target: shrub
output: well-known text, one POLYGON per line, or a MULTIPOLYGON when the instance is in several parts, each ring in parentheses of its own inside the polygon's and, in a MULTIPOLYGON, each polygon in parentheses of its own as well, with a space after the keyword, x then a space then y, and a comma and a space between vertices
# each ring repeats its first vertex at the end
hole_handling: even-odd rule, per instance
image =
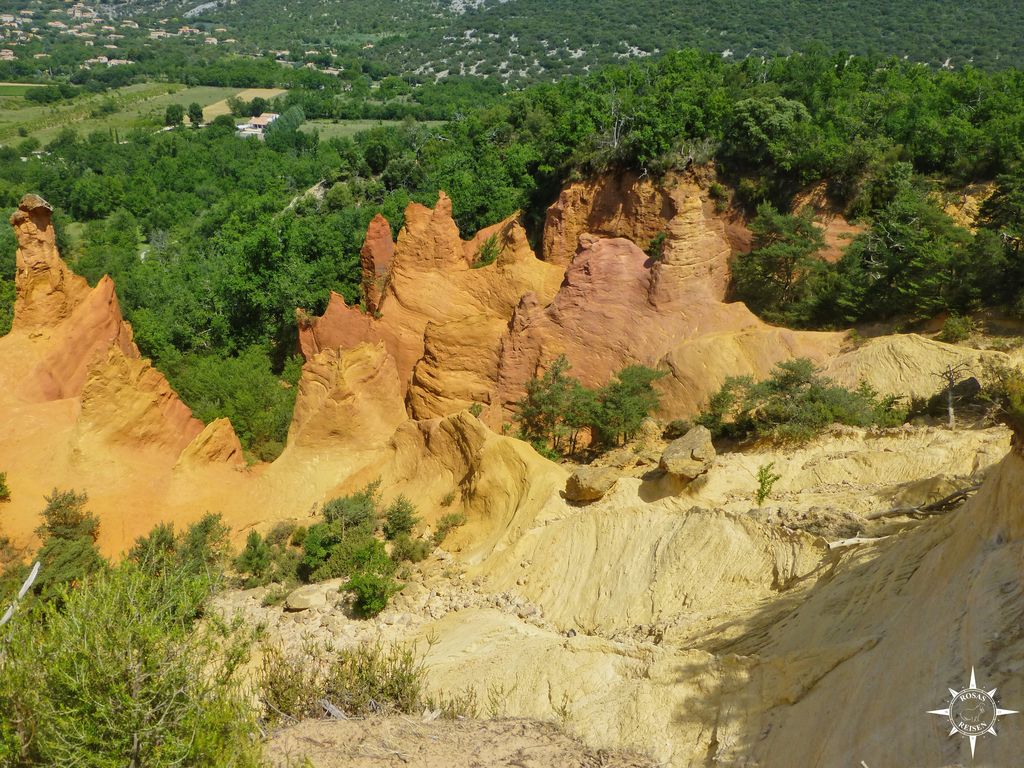
POLYGON ((488 266, 496 261, 500 253, 500 247, 497 234, 487 238, 482 244, 472 265, 473 268, 480 268, 488 266))
POLYGON ((977 331, 976 323, 970 317, 962 316, 955 314, 950 314, 945 320, 941 331, 939 335, 939 340, 949 343, 956 343, 964 341, 977 331))
POLYGON ((755 384, 750 377, 728 378, 695 421, 708 428, 715 437, 748 438, 765 438, 783 441, 809 439, 835 423, 857 426, 896 426, 906 418, 906 409, 897 407, 898 397, 880 397, 866 383, 851 391, 816 373, 812 361, 805 359, 797 359, 779 364, 768 379, 755 384))
POLYGON ((367 529, 372 532, 376 528, 377 522, 377 507, 378 503, 377 490, 380 484, 378 479, 361 490, 351 495, 330 500, 323 506, 322 513, 324 520, 329 524, 338 523, 343 530, 354 529, 367 529))
POLYGON ((370 572, 358 572, 352 576, 343 588, 355 595, 354 606, 356 613, 363 618, 370 618, 376 616, 385 608, 390 597, 402 588, 389 577, 370 572))
POLYGON ((666 232, 662 231, 656 234, 651 240, 646 252, 649 257, 654 261, 660 260, 664 253, 664 249, 668 236, 666 232))
POLYGON ((781 479, 781 475, 777 474, 773 472, 774 462, 770 462, 759 467, 757 475, 758 487, 755 495, 756 501, 759 507, 763 505, 764 501, 768 498, 775 483, 781 479))
POLYGON ((449 507, 455 502, 456 494, 454 490, 447 493, 442 499, 440 503, 441 507, 449 507))
POLYGON ((369 714, 390 713, 412 714, 421 712, 427 703, 424 693, 425 665, 410 646, 385 646, 377 643, 360 645, 339 650, 310 644, 296 653, 287 654, 279 648, 271 647, 266 650, 257 678, 258 694, 272 724, 286 718, 300 719, 323 716, 323 700, 347 717, 361 717, 369 714))
POLYGON ((332 551, 343 539, 343 530, 338 523, 319 523, 309 527, 303 541, 303 555, 299 565, 298 575, 305 581, 314 581, 314 574, 318 572, 331 555, 332 551))
POLYGON ((11 496, 10 490, 7 483, 7 476, 5 472, 0 472, 0 502, 5 502, 10 500, 11 496))
POLYGON ((251 530, 247 537, 246 545, 235 561, 234 566, 241 574, 248 574, 250 578, 245 580, 246 588, 267 583, 269 579, 272 562, 271 548, 259 533, 251 530))
POLYGON ((432 542, 427 540, 419 539, 412 539, 408 534, 403 534, 395 538, 392 546, 391 555, 392 559, 397 562, 407 561, 415 563, 421 562, 428 557, 432 549, 432 542))
POLYGON ((356 573, 363 572, 384 576, 390 576, 395 572, 396 564, 387 554, 384 544, 370 535, 365 534, 357 536, 348 536, 333 547, 328 558, 311 575, 311 581, 322 581, 334 578, 349 577, 356 573))
POLYGON ((419 521, 414 505, 403 495, 399 495, 388 507, 384 513, 385 521, 383 527, 383 533, 387 539, 392 540, 403 534, 410 534, 419 521))
POLYGON ((568 375, 569 363, 564 355, 554 360, 542 376, 527 382, 527 396, 516 404, 516 418, 520 425, 520 437, 527 440, 543 455, 557 460, 561 451, 575 453, 580 434, 587 429, 603 444, 615 444, 632 436, 649 413, 659 406, 659 398, 652 383, 666 374, 640 365, 629 366, 618 372, 612 381, 596 391, 587 388, 568 375))
POLYGON ((62 589, 60 601, 37 602, 12 623, 4 654, 0 655, 0 764, 27 766, 152 766, 199 765, 254 768, 260 764, 260 747, 253 737, 256 727, 254 712, 239 688, 239 672, 248 655, 249 636, 212 618, 197 624, 214 582, 200 574, 169 570, 157 579, 129 560, 121 566, 93 577, 74 590, 62 589))
POLYGON ((278 545, 283 546, 287 544, 292 536, 297 527, 295 523, 286 521, 278 522, 267 534, 266 539, 267 544, 273 546, 278 545))
POLYGON ((160 523, 151 530, 149 534, 138 537, 128 553, 128 558, 139 565, 149 568, 168 561, 176 555, 177 545, 173 523, 160 523))
POLYGON ((227 560, 230 547, 229 528, 223 524, 221 515, 208 513, 190 527, 178 543, 177 550, 177 559, 180 566, 188 570, 211 572, 219 572, 227 560))
POLYGON ((439 546, 447 537, 452 530, 465 524, 467 520, 466 515, 459 513, 450 513, 443 516, 439 521, 433 536, 433 541, 435 546, 439 546))
POLYGON ((74 584, 103 569, 107 563, 99 553, 95 543, 99 533, 99 520, 85 509, 87 494, 55 490, 46 498, 47 506, 42 512, 43 523, 36 531, 42 542, 36 557, 42 564, 40 574, 33 587, 34 592, 45 599, 60 598, 63 586, 74 584))
POLYGON ((307 533, 307 528, 304 526, 297 526, 293 531, 290 538, 290 545, 297 547, 302 547, 304 543, 307 533))
POLYGON ((659 406, 659 397, 653 386, 654 382, 666 375, 664 371, 659 371, 640 365, 632 365, 621 370, 613 380, 599 390, 597 394, 599 420, 594 426, 602 443, 613 444, 630 439, 637 431, 645 418, 659 406))

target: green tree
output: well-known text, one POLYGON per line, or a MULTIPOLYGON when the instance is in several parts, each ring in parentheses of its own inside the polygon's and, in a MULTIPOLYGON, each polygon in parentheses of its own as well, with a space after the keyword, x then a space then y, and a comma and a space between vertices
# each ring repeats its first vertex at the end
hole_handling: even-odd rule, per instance
POLYGON ((667 374, 663 371, 659 371, 640 365, 631 365, 621 370, 613 380, 597 391, 597 399, 599 406, 599 423, 596 425, 599 437, 604 444, 613 444, 630 439, 637 431, 645 418, 659 407, 660 399, 653 383, 667 374))
POLYGON ((187 109, 187 114, 189 121, 193 128, 199 128, 203 122, 203 108, 196 102, 192 102, 187 109))
POLYGON ((548 366, 540 378, 533 378, 527 384, 526 398, 516 403, 516 419, 520 424, 523 436, 527 439, 549 444, 555 451, 559 451, 567 431, 564 420, 572 394, 579 382, 567 374, 570 364, 565 356, 561 355, 548 366))
POLYGON ((90 575, 102 570, 106 565, 96 546, 99 533, 99 519, 85 508, 88 499, 86 494, 54 489, 46 499, 46 506, 42 512, 43 523, 35 532, 42 542, 36 556, 42 565, 40 573, 33 587, 34 592, 45 599, 56 599, 62 592, 63 587, 80 582, 90 575))
POLYGON ((383 533, 387 539, 392 540, 402 535, 409 535, 419 520, 414 505, 403 495, 399 495, 387 508, 384 513, 383 533))
POLYGON ((750 225, 754 236, 752 251, 737 256, 732 265, 733 289, 737 298, 747 303, 751 310, 770 322, 792 325, 806 325, 819 318, 818 307, 824 272, 829 268, 816 256, 824 244, 823 231, 814 223, 811 211, 806 209, 798 215, 780 214, 770 203, 762 203, 750 225))
POLYGON ((165 126, 178 126, 182 124, 185 116, 185 109, 181 104, 173 103, 167 106, 165 111, 164 122, 165 126))

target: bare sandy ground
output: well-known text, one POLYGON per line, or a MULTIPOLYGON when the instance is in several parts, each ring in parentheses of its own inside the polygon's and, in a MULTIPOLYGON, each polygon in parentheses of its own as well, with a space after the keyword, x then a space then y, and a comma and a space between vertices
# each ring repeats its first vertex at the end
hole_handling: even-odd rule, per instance
POLYGON ((625 753, 591 750, 549 723, 518 719, 475 721, 435 720, 427 723, 415 718, 394 716, 355 720, 306 721, 274 733, 266 751, 274 768, 300 768, 306 758, 314 768, 381 768, 393 766, 407 768, 639 768, 655 768, 651 759, 625 753))

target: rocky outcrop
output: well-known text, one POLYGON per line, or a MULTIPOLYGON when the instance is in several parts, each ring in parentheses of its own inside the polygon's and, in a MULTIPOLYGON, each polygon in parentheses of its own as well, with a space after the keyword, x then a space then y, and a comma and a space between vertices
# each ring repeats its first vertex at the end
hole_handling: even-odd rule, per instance
POLYGON ((25 394, 34 399, 55 400, 79 395, 94 362, 103 358, 109 349, 118 349, 126 358, 139 359, 139 351, 134 343, 132 330, 129 324, 123 320, 113 281, 106 275, 73 309, 69 317, 48 329, 49 349, 35 368, 27 383, 25 394))
MULTIPOLYGON (((451 213, 451 202, 442 191, 434 210, 415 203, 408 207, 374 315, 346 305, 342 297, 334 293, 323 316, 313 319, 300 312, 299 331, 301 348, 307 360, 327 349, 349 349, 359 344, 383 342, 395 361, 403 394, 409 393, 414 417, 429 418, 453 413, 471 402, 489 403, 492 399, 495 377, 486 369, 508 321, 524 294, 534 293, 548 300, 556 293, 562 274, 561 268, 539 261, 530 250, 524 229, 514 217, 480 232, 472 239, 463 243, 451 213), (446 342, 460 327, 472 327, 470 349, 461 351, 446 342), (498 257, 490 264, 473 270, 484 243, 492 238, 498 257), (448 356, 454 352, 457 359, 450 361, 454 377, 447 382, 448 356), (486 359, 483 363, 469 359, 479 353, 486 359), (483 389, 481 371, 490 378, 483 389), (427 352, 425 339, 431 337, 432 349, 427 352), (423 367, 413 375, 422 360, 423 367)), ((385 249, 382 223, 376 223, 369 251, 375 254, 385 249)))
POLYGON ((106 276, 91 290, 85 280, 68 269, 57 251, 51 206, 38 195, 26 195, 10 219, 18 244, 16 255, 16 293, 13 330, 29 332, 45 346, 45 352, 22 382, 21 394, 31 400, 55 400, 80 395, 89 369, 96 357, 104 355, 109 347, 116 347, 128 357, 138 357, 130 326, 123 320, 112 281, 106 276))
POLYGON ((621 474, 612 467, 581 466, 574 469, 566 482, 565 497, 568 501, 587 503, 599 500, 612 488, 621 474))
POLYGON ((397 426, 407 419, 394 361, 383 343, 359 345, 349 350, 324 350, 307 361, 303 368, 292 422, 288 435, 288 446, 343 449, 352 442, 369 443, 387 438, 397 426))
POLYGON ((374 314, 378 309, 394 254, 395 246, 388 220, 378 213, 370 222, 361 252, 362 290, 367 312, 374 314))
POLYGON ((556 357, 563 354, 570 360, 572 374, 589 386, 603 385, 619 369, 637 363, 667 370, 671 375, 661 382, 664 414, 677 418, 694 414, 729 375, 765 376, 778 361, 801 355, 822 363, 839 350, 841 334, 793 332, 765 325, 742 304, 723 304, 708 293, 707 285, 676 265, 660 262, 652 265, 645 254, 628 239, 601 239, 583 234, 580 251, 568 267, 562 287, 548 306, 532 295, 524 297, 512 321, 501 351, 498 390, 502 403, 509 404, 522 398, 527 382, 556 357))
POLYGON ((111 347, 105 356, 97 358, 89 372, 81 396, 81 413, 78 426, 81 433, 93 437, 101 437, 109 443, 133 449, 165 449, 175 457, 205 430, 202 422, 196 419, 170 386, 163 374, 153 368, 148 360, 128 357, 116 347, 111 347))
POLYGON ((728 281, 728 262, 733 252, 749 250, 750 235, 739 214, 726 207, 721 210, 709 191, 714 180, 714 168, 708 167, 681 174, 672 173, 657 182, 632 172, 609 174, 567 186, 548 211, 544 232, 543 257, 552 263, 568 264, 577 253, 582 235, 589 234, 607 238, 627 238, 644 250, 648 250, 657 237, 662 239, 660 260, 675 274, 665 285, 694 281, 704 285, 715 299, 723 299, 728 281))
POLYGON ((18 243, 16 258, 16 294, 13 327, 19 329, 41 326, 54 326, 69 318, 74 310, 85 298, 90 290, 85 279, 73 274, 62 261, 57 251, 55 231, 51 221, 52 207, 39 195, 29 194, 23 197, 10 220, 18 243))
POLYGON ((817 256, 830 263, 839 261, 852 240, 868 229, 864 225, 851 223, 840 208, 828 198, 828 182, 820 182, 801 191, 795 196, 791 206, 793 213, 810 212, 816 225, 821 229, 824 241, 824 246, 817 256))
POLYGON ((686 435, 671 442, 662 454, 659 465, 661 470, 677 479, 691 481, 708 471, 716 455, 710 431, 705 426, 695 426, 686 435))
POLYGON ((228 418, 219 418, 209 423, 200 434, 195 437, 182 452, 178 461, 178 467, 199 467, 211 465, 227 465, 240 468, 246 465, 242 446, 228 418))

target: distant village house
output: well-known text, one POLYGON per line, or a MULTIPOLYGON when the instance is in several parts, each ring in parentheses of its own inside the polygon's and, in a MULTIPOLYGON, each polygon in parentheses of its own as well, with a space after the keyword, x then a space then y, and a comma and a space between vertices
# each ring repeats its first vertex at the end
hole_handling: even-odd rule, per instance
POLYGON ((254 136, 262 139, 268 126, 278 119, 279 114, 275 113, 262 113, 261 115, 252 118, 246 123, 238 124, 237 131, 239 136, 248 137, 254 136))

